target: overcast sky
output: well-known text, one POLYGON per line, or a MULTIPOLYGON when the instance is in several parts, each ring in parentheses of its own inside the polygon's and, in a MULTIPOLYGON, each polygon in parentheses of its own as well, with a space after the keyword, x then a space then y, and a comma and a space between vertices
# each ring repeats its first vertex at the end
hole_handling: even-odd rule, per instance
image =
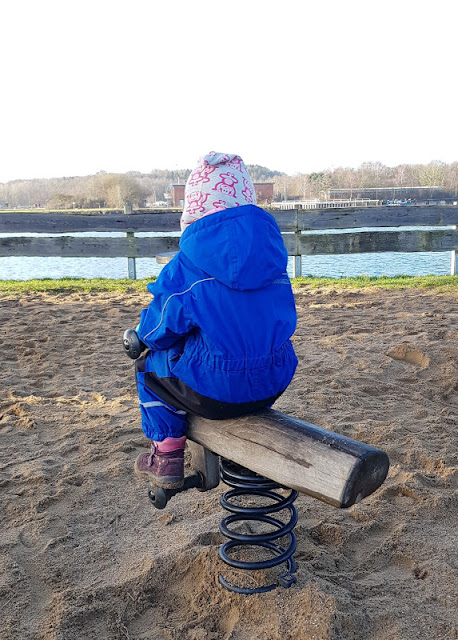
POLYGON ((55 177, 135 170, 145 172, 161 168, 191 168, 199 156, 213 150, 240 154, 245 161, 290 173, 315 171, 340 166, 356 166, 369 159, 390 165, 458 160, 456 73, 457 59, 458 2, 454 0, 417 1, 329 0, 211 0, 57 0, 5 0, 1 8, 0 182, 21 178, 55 177))

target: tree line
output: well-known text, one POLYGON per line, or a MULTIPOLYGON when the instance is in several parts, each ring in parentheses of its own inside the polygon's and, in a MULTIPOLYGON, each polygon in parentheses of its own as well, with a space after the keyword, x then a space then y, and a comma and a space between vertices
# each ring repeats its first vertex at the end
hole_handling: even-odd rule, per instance
MULTIPOLYGON (((16 180, 0 184, 0 205, 11 208, 22 207, 40 207, 54 209, 89 208, 122 208, 127 201, 137 207, 152 206, 156 202, 165 201, 172 184, 184 184, 190 173, 190 169, 174 170, 154 170, 150 173, 130 172, 123 174, 100 172, 95 175, 80 177, 67 177, 47 179, 16 180)), ((364 162, 358 168, 342 167, 316 172, 291 175, 256 165, 248 165, 248 169, 254 182, 274 182, 274 199, 279 200, 290 198, 308 199, 325 198, 331 189, 349 189, 350 191, 367 188, 414 187, 441 187, 453 197, 458 196, 458 161, 449 164, 439 161, 433 161, 427 164, 405 164, 389 167, 379 162, 364 162)))
POLYGON ((298 174, 293 176, 281 175, 274 177, 274 192, 277 199, 297 198, 304 199, 324 199, 331 189, 348 189, 350 195, 358 190, 369 189, 421 187, 439 187, 453 197, 458 196, 458 161, 449 164, 439 161, 433 161, 427 164, 404 164, 393 167, 389 167, 379 162, 364 162, 358 168, 344 167, 306 174, 298 174))

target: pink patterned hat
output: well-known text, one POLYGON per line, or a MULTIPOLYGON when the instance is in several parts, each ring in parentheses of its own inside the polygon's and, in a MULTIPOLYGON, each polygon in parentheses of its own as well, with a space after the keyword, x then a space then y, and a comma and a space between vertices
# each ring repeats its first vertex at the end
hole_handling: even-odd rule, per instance
POLYGON ((256 197, 254 187, 243 160, 237 155, 212 152, 200 158, 198 164, 189 177, 185 189, 185 199, 183 212, 180 222, 181 230, 184 231, 190 224, 207 215, 229 208, 251 204, 256 204, 256 197))

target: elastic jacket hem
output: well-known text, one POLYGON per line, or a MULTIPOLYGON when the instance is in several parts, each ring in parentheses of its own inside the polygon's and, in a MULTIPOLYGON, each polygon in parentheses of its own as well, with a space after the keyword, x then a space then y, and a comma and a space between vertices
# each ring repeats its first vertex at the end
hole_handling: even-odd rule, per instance
POLYGON ((223 402, 198 393, 178 378, 174 377, 159 378, 155 372, 144 372, 144 358, 139 358, 136 362, 136 373, 142 375, 142 380, 146 387, 174 408, 198 416, 213 420, 221 420, 239 417, 270 406, 281 396, 285 389, 270 397, 260 400, 248 402, 236 403, 223 402))

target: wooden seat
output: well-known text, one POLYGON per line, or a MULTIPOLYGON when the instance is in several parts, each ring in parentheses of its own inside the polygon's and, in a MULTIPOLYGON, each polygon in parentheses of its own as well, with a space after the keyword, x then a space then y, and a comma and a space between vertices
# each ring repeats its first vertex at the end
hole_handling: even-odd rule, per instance
POLYGON ((222 456, 280 484, 311 496, 336 507, 347 508, 373 493, 385 480, 389 467, 389 460, 386 453, 376 448, 273 410, 267 409, 235 419, 216 421, 194 416, 189 416, 188 438, 195 468, 205 476, 203 491, 217 486, 219 481, 218 456, 222 456))

